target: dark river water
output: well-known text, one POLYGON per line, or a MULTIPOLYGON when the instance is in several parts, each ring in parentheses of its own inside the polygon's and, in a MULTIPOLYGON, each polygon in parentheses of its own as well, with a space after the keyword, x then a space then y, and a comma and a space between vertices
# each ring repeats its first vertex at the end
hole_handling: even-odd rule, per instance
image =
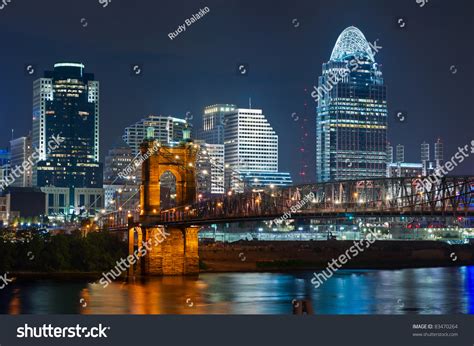
POLYGON ((115 282, 105 288, 99 284, 92 284, 85 281, 53 281, 15 282, 0 290, 0 313, 5 314, 291 314, 293 299, 311 299, 315 314, 474 314, 474 267, 459 267, 391 270, 341 270, 317 289, 311 283, 313 272, 272 273, 207 273, 195 278, 175 277, 155 278, 132 282, 115 282))

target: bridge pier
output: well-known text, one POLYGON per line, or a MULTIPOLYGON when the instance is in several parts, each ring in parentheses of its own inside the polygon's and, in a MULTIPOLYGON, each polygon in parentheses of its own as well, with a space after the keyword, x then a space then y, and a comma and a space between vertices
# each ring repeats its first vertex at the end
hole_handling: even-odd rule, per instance
POLYGON ((136 271, 131 265, 129 271, 129 275, 194 275, 199 273, 198 235, 199 227, 156 226, 147 228, 136 227, 129 230, 129 255, 133 256, 138 248, 139 259, 136 264, 136 271), (138 233, 137 244, 136 243, 134 231, 138 233), (143 237, 139 235, 143 233, 143 237))
POLYGON ((194 227, 188 227, 184 228, 185 242, 184 246, 185 250, 184 275, 188 275, 197 274, 199 273, 199 264, 198 241, 198 234, 200 227, 194 227))

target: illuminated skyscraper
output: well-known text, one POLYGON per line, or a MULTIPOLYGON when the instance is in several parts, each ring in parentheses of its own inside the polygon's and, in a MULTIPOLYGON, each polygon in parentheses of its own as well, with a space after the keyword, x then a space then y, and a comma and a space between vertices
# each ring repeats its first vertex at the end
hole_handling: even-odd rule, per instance
POLYGON ((278 171, 278 136, 263 113, 261 109, 245 109, 239 108, 225 115, 225 171, 226 186, 237 191, 242 191, 243 186, 270 186, 268 185, 280 186, 291 185, 292 181, 289 173, 281 172, 278 171))
POLYGON ((33 122, 32 143, 33 149, 37 149, 39 153, 39 162, 33 167, 33 185, 48 190, 48 208, 62 214, 71 214, 75 208, 78 213, 82 213, 96 210, 102 206, 103 195, 102 184, 103 176, 102 165, 99 161, 99 121, 100 117, 99 98, 99 82, 95 80, 93 74, 84 72, 85 66, 80 63, 55 63, 53 71, 45 72, 44 77, 33 81, 33 122), (62 137, 63 141, 52 151, 48 146, 56 135, 62 137))
POLYGON ((199 138, 203 140, 209 144, 224 144, 224 118, 226 114, 235 110, 237 106, 230 104, 215 104, 204 108, 203 117, 203 126, 199 134, 199 138))
POLYGON ((183 131, 188 125, 187 120, 168 116, 164 116, 150 115, 136 123, 126 127, 122 137, 123 141, 129 145, 132 150, 132 155, 137 155, 140 151, 140 146, 147 135, 147 128, 153 128, 153 138, 159 141, 163 144, 171 144, 183 140, 183 131))
POLYGON ((316 156, 317 180, 321 182, 339 180, 382 177, 386 176, 387 162, 386 140, 387 124, 387 101, 386 88, 379 65, 375 62, 374 55, 369 44, 361 31, 354 27, 348 27, 339 36, 332 52, 329 62, 324 63, 318 86, 311 95, 318 100, 316 126, 316 156))
POLYGON ((79 63, 58 63, 54 65, 54 70, 45 72, 45 77, 34 81, 33 90, 33 127, 32 140, 33 148, 39 148, 39 162, 33 174, 33 182, 35 186, 77 187, 102 187, 102 169, 99 163, 99 82, 94 80, 94 74, 84 73, 84 65, 79 63), (65 140, 56 150, 49 152, 47 146, 52 137, 59 135, 65 140))

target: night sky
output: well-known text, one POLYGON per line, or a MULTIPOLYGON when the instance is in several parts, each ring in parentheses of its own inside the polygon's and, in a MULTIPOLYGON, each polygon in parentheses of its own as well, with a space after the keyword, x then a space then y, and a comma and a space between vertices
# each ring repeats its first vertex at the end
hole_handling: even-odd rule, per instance
MULTIPOLYGON (((420 160, 419 146, 423 140, 432 143, 439 137, 445 142, 445 158, 449 159, 460 146, 470 143, 473 138, 474 74, 473 70, 474 0, 429 0, 423 8, 414 0, 316 0, 294 1, 260 0, 217 0, 195 1, 113 0, 105 8, 96 0, 12 0, 0 13, 0 22, 2 49, 0 69, 0 147, 7 147, 13 127, 16 137, 26 135, 31 128, 32 82, 59 61, 83 62, 101 84, 101 150, 102 158, 111 146, 119 141, 125 127, 150 114, 185 117, 186 112, 192 112, 194 127, 200 127, 203 106, 217 103, 233 103, 245 109, 251 96, 253 108, 261 108, 279 136, 280 170, 291 172, 296 181, 299 168, 298 152, 301 120, 306 100, 309 104, 309 120, 306 126, 310 135, 307 156, 310 174, 314 174, 315 106, 304 89, 311 90, 321 72, 321 64, 329 59, 333 47, 340 33, 347 27, 353 25, 359 28, 370 42, 376 41, 382 47, 376 58, 382 69, 388 92, 389 122, 388 138, 394 146, 399 143, 406 144, 406 161, 416 162, 420 160), (206 5, 211 11, 172 40, 167 35, 206 5), (237 74, 238 63, 246 63, 250 67, 247 76, 237 74), (406 122, 400 123, 395 115, 398 110, 407 111, 406 122), (133 64, 142 64, 142 73, 138 77, 132 74, 133 64), (33 76, 27 74, 24 67, 32 63, 37 70, 33 76)), ((459 166, 456 174, 473 174, 474 159, 470 158, 459 166)))

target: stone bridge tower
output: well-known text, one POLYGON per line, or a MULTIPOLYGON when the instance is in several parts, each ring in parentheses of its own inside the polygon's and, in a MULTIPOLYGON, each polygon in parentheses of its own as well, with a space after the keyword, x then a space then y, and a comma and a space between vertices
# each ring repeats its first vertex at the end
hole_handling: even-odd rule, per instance
POLYGON ((179 210, 195 202, 196 196, 195 164, 198 146, 189 141, 175 146, 162 146, 158 141, 146 140, 141 144, 141 154, 143 158, 142 167, 142 182, 140 188, 140 225, 129 224, 129 256, 136 252, 142 254, 134 269, 130 269, 131 274, 138 273, 142 275, 182 275, 197 274, 199 270, 198 241, 198 233, 199 227, 191 226, 171 226, 162 224, 160 216, 161 209, 161 184, 160 180, 165 172, 171 173, 176 181, 175 209, 179 210))

